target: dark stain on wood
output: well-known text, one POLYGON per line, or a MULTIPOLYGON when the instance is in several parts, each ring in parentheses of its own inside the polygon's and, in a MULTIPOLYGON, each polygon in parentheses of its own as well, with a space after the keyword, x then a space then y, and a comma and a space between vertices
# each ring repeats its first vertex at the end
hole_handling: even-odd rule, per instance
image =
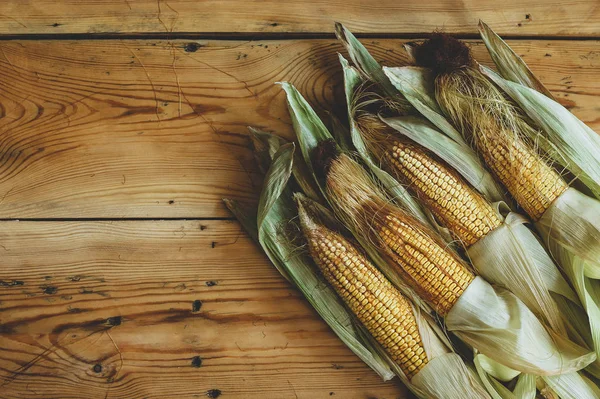
POLYGON ((183 47, 185 52, 196 52, 199 48, 203 47, 203 45, 193 42, 192 42, 185 44, 183 47))
POLYGON ((200 300, 194 300, 192 304, 192 312, 195 312, 193 313, 200 311, 202 305, 202 301, 200 300))
POLYGON ((208 398, 215 399, 221 396, 222 393, 221 390, 217 389, 212 389, 207 391, 206 395, 208 398))
POLYGON ((24 285, 24 281, 19 280, 15 280, 7 281, 0 280, 0 287, 7 287, 22 286, 24 285))
POLYGON ((194 356, 191 361, 191 363, 192 367, 199 368, 200 368, 202 364, 202 358, 201 360, 200 356, 194 356))
POLYGON ((58 288, 54 286, 46 285, 44 285, 39 288, 41 288, 43 293, 46 294, 50 295, 55 294, 58 290, 58 288))

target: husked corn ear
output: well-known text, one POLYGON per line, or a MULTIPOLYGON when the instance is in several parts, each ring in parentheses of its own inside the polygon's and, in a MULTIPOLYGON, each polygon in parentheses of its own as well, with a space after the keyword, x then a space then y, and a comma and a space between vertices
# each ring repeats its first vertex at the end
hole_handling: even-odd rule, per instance
POLYGON ((400 367, 406 375, 410 379, 424 367, 428 361, 412 307, 408 301, 351 243, 338 233, 319 225, 314 224, 309 228, 303 227, 311 255, 324 276, 360 321, 400 367))
POLYGON ((404 277, 413 283, 413 287, 419 292, 420 296, 431 304, 441 316, 445 316, 475 277, 471 271, 460 261, 458 257, 444 248, 425 232, 408 223, 408 221, 391 212, 378 217, 374 218, 375 228, 380 240, 404 277))
POLYGON ((494 134, 489 134, 486 140, 477 140, 477 146, 487 164, 497 176, 524 210, 535 220, 539 220, 546 210, 561 194, 567 190, 569 184, 532 149, 528 147, 528 144, 519 138, 508 133, 505 137, 500 138, 494 134))
POLYGON ((427 153, 425 149, 415 144, 398 140, 393 140, 387 145, 388 149, 385 155, 395 174, 411 186, 418 196, 433 213, 460 240, 468 247, 476 242, 490 232, 500 226, 502 222, 498 214, 486 200, 453 171, 427 153))

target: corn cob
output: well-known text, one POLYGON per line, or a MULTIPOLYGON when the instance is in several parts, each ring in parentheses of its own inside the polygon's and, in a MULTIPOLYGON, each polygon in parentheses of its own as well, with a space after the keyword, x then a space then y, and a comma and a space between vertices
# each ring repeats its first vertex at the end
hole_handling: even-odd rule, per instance
POLYGON ((392 173, 399 181, 409 184, 411 188, 436 217, 467 247, 477 242, 491 231, 500 226, 502 222, 501 218, 489 203, 454 171, 427 150, 415 143, 402 139, 376 116, 372 114, 363 114, 357 117, 357 121, 371 150, 382 162, 387 171, 392 173))
POLYGON ((457 257, 443 247, 422 229, 417 227, 404 215, 399 212, 394 212, 392 207, 383 211, 379 212, 386 213, 384 217, 377 217, 373 219, 376 232, 380 241, 384 244, 387 251, 404 276, 408 278, 418 290, 423 298, 434 306, 441 317, 446 315, 475 277, 457 257))
POLYGON ((420 296, 433 306, 440 315, 445 316, 475 277, 465 264, 441 242, 423 225, 400 209, 387 203, 378 188, 369 183, 369 178, 360 165, 344 154, 336 154, 327 164, 326 186, 330 198, 336 198, 335 205, 343 216, 358 229, 369 231, 373 242, 377 244, 388 257, 398 273, 418 292, 420 296), (352 176, 352 182, 348 185, 348 176, 352 176))
MULTIPOLYGON (((454 67, 455 69, 444 70, 436 77, 436 98, 440 106, 456 126, 460 128, 465 135, 474 141, 475 146, 488 166, 526 212, 537 221, 554 201, 568 188, 568 184, 535 150, 531 144, 525 141, 525 137, 535 137, 534 128, 527 123, 512 103, 480 72, 469 65, 470 59, 461 60, 445 53, 448 49, 435 42, 429 41, 418 52, 428 57, 433 51, 438 59, 446 59, 445 67, 454 67), (462 61, 467 64, 456 68, 462 61)), ((452 42, 454 46, 466 47, 458 41, 443 39, 452 42)), ((470 57, 468 47, 465 53, 470 57)))
MULTIPOLYGON (((537 221, 557 198, 568 189, 568 185, 564 179, 521 139, 517 137, 507 142, 506 138, 511 137, 510 134, 501 133, 497 135, 489 135, 488 140, 476 140, 476 144, 486 163, 530 217, 537 221)), ((492 126, 491 129, 501 129, 500 126, 492 126)))
POLYGON ((425 366, 428 361, 412 307, 408 300, 398 291, 391 284, 366 258, 355 246, 340 234, 314 222, 300 209, 300 218, 303 232, 307 240, 310 254, 326 279, 334 288, 343 300, 366 328, 400 367, 409 380, 425 366))

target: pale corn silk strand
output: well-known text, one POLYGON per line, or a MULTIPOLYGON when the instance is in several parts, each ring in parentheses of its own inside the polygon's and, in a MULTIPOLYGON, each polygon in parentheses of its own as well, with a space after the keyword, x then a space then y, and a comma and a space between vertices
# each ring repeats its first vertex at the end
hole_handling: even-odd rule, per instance
POLYGON ((310 253, 323 275, 360 321, 380 344, 406 376, 408 387, 423 398, 456 399, 470 398, 491 399, 487 393, 473 377, 460 357, 445 346, 424 319, 415 313, 415 308, 368 260, 363 253, 350 241, 338 232, 331 230, 312 219, 299 202, 300 225, 307 240, 310 253))
POLYGON ((509 291, 493 288, 484 280, 471 274, 471 282, 462 293, 457 295, 456 288, 464 280, 464 272, 457 273, 455 262, 459 262, 455 255, 448 255, 443 242, 433 239, 427 228, 412 219, 408 224, 404 211, 377 197, 381 191, 372 183, 364 170, 350 158, 342 154, 331 160, 326 179, 326 191, 341 218, 367 237, 385 253, 400 275, 409 280, 430 304, 441 313, 447 312, 446 322, 449 330, 454 332, 466 342, 492 358, 517 370, 538 375, 555 375, 579 370, 595 360, 595 355, 563 338, 549 333, 529 309, 509 291), (406 234, 397 234, 394 241, 390 240, 381 224, 389 223, 388 231, 393 231, 392 226, 401 226, 406 234), (441 278, 437 283, 427 278, 441 270, 441 278), (414 241, 405 242, 408 236, 414 236, 414 241), (438 259, 439 251, 446 253, 438 259), (394 249, 393 242, 401 244, 394 249), (389 220, 390 213, 396 217, 389 220), (464 299, 466 292, 472 293, 464 299), (414 248, 416 256, 410 253, 414 248), (446 263, 439 264, 440 258, 446 263), (350 182, 347 176, 353 176, 350 182))
POLYGON ((508 287, 556 331, 566 336, 567 332, 557 305, 550 295, 548 283, 557 292, 577 304, 578 300, 532 233, 520 223, 512 223, 517 215, 512 215, 510 224, 504 224, 500 215, 480 194, 473 189, 455 172, 422 147, 401 137, 378 117, 369 111, 386 109, 373 87, 364 85, 357 89, 353 102, 354 108, 353 117, 369 150, 381 163, 385 170, 392 174, 401 182, 409 185, 419 198, 468 250, 473 266, 489 281, 508 287), (528 250, 523 246, 528 243, 528 250))

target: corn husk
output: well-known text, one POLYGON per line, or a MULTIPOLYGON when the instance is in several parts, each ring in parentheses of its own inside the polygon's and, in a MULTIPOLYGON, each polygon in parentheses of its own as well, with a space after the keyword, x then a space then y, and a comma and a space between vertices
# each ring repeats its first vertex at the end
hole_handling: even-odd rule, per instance
POLYGON ((557 102, 535 90, 503 78, 488 68, 481 66, 481 71, 486 75, 512 98, 535 124, 540 127, 543 131, 531 130, 537 134, 529 138, 538 144, 555 162, 571 172, 589 188, 596 198, 600 199, 600 142, 600 136, 565 108, 557 102))
POLYGON ((465 342, 489 357, 515 370, 536 375, 557 375, 577 371, 585 367, 595 360, 595 354, 544 328, 536 317, 518 298, 508 291, 499 287, 494 288, 480 277, 476 277, 445 318, 446 327, 465 342))
MULTIPOLYGON (((281 137, 261 130, 254 127, 248 127, 249 131, 255 159, 263 175, 269 168, 274 155, 282 145, 289 143, 289 141, 281 137)), ((319 189, 311 177, 307 166, 302 159, 301 155, 295 151, 292 172, 295 182, 303 193, 310 198, 319 202, 323 202, 319 189)))
POLYGON ((531 88, 543 94, 549 98, 554 99, 551 93, 535 75, 529 69, 523 59, 514 52, 507 43, 503 40, 486 24, 480 20, 478 24, 480 35, 490 54, 492 59, 501 75, 506 79, 531 88))
POLYGON ((592 333, 593 343, 596 353, 600 353, 600 283, 598 279, 600 271, 600 202, 587 196, 572 188, 568 188, 550 207, 536 224, 544 242, 552 253, 558 260, 567 276, 574 286, 584 307, 587 312, 592 333))
POLYGON ((293 245, 281 239, 281 225, 295 217, 294 206, 290 191, 286 186, 292 172, 293 144, 285 144, 274 154, 272 164, 265 178, 264 188, 261 195, 256 220, 250 210, 234 201, 226 200, 226 204, 253 238, 256 238, 271 261, 284 277, 297 287, 322 318, 351 350, 386 381, 394 376, 389 364, 379 353, 373 341, 366 338, 357 326, 352 315, 346 308, 335 292, 326 284, 316 270, 307 256, 296 253, 293 245))

